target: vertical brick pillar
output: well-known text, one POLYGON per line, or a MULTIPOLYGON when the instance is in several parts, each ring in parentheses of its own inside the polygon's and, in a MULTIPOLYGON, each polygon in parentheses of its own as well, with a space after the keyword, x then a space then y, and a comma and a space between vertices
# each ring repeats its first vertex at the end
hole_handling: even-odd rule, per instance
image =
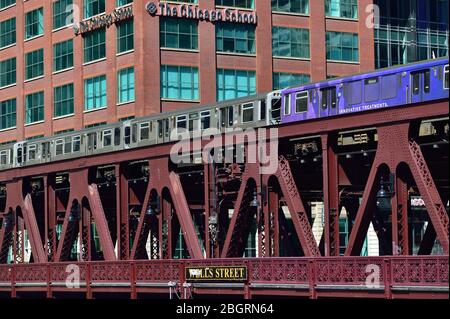
MULTIPOLYGON (((200 99, 202 104, 213 103, 216 101, 216 71, 217 65, 215 35, 215 24, 208 21, 198 21, 199 55, 199 67, 200 99)), ((199 7, 203 9, 214 10, 215 6, 215 0, 199 0, 199 7)))
POLYGON ((44 50, 44 74, 46 78, 46 83, 44 91, 44 109, 45 131, 45 136, 51 136, 53 132, 53 118, 54 114, 53 105, 53 81, 52 77, 53 67, 53 51, 52 32, 49 31, 53 29, 53 15, 52 2, 48 1, 43 3, 44 25, 44 37, 42 38, 42 42, 44 50))
POLYGON ((24 95, 23 91, 24 87, 24 69, 25 71, 24 62, 24 55, 25 55, 24 48, 24 33, 25 17, 23 13, 24 11, 24 1, 16 1, 16 8, 17 12, 16 17, 16 44, 18 53, 22 52, 23 54, 17 54, 16 59, 16 92, 17 90, 16 99, 16 109, 17 119, 16 123, 17 131, 16 139, 14 140, 20 141, 24 139, 25 110, 24 95))
POLYGON ((315 0, 310 2, 310 37, 311 59, 311 81, 313 82, 326 79, 327 74, 326 51, 326 39, 325 34, 326 30, 325 9, 325 0, 315 0))
MULTIPOLYGON (((106 60, 107 68, 106 74, 107 80, 107 119, 104 119, 108 122, 113 122, 117 121, 117 83, 116 64, 117 42, 117 28, 116 24, 112 24, 106 31, 106 42, 107 62, 106 60)), ((116 6, 116 1, 106 1, 106 5, 105 10, 106 14, 111 14, 115 10, 116 6)))
MULTIPOLYGON (((84 90, 83 67, 84 60, 83 41, 83 37, 79 35, 73 38, 74 64, 74 72, 73 70, 74 78, 74 130, 81 130, 84 126, 84 118, 83 114, 84 108, 84 90)), ((79 9, 79 12, 74 14, 74 19, 83 19, 83 0, 74 0, 74 11, 79 9)), ((75 21, 76 25, 81 21, 75 21)))
POLYGON ((360 68, 360 72, 372 71, 375 67, 375 53, 374 34, 374 30, 372 18, 372 12, 366 12, 371 5, 373 5, 373 0, 358 0, 359 34, 359 50, 360 68))
POLYGON ((255 2, 255 7, 257 14, 256 43, 256 49, 257 55, 256 59, 257 67, 257 92, 267 92, 273 90, 273 70, 272 47, 272 12, 271 1, 267 0, 259 0, 255 2))
POLYGON ((135 113, 137 118, 138 117, 154 113, 158 113, 161 111, 160 88, 160 61, 159 18, 150 16, 145 8, 146 3, 139 0, 135 0, 133 6, 134 6, 135 48, 135 75, 136 109, 135 113))

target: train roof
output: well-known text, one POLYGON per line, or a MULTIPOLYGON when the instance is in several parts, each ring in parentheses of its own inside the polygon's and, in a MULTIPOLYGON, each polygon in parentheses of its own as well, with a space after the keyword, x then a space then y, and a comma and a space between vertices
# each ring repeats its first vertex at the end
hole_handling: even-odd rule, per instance
POLYGON ((348 81, 352 81, 367 78, 373 76, 377 76, 391 73, 395 71, 409 70, 414 67, 430 67, 441 64, 446 61, 448 64, 449 56, 445 57, 434 59, 416 62, 407 64, 399 65, 389 67, 375 70, 368 72, 362 72, 357 74, 344 76, 327 80, 324 80, 301 85, 291 86, 280 91, 283 93, 288 94, 302 90, 309 90, 307 89, 322 87, 326 85, 340 84, 340 83, 348 81))

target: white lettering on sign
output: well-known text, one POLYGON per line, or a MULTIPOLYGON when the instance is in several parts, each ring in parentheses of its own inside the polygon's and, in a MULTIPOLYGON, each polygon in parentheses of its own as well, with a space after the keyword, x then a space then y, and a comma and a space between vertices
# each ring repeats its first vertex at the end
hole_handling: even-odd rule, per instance
POLYGON ((247 11, 231 8, 216 9, 216 10, 201 9, 197 5, 179 4, 171 4, 163 2, 149 2, 146 7, 147 12, 152 16, 171 17, 184 18, 212 22, 231 22, 247 24, 257 24, 257 17, 255 11, 247 11))

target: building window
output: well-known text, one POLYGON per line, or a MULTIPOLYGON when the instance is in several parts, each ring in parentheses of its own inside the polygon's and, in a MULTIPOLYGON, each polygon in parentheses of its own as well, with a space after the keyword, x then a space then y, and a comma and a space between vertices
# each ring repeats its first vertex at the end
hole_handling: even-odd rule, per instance
POLYGON ((161 65, 161 97, 166 99, 189 100, 199 100, 199 84, 198 67, 171 66, 167 65, 161 65))
POLYGON ((252 9, 254 9, 254 0, 215 0, 215 4, 218 6, 238 7, 252 9))
POLYGON ((273 46, 273 56, 278 57, 310 58, 310 47, 309 30, 307 29, 294 28, 278 27, 272 27, 273 37, 273 46))
POLYGON ((86 111, 104 107, 108 106, 107 105, 107 98, 106 79, 106 75, 99 76, 85 80, 84 89, 84 94, 85 106, 84 108, 86 111))
POLYGON ((73 67, 73 40, 66 40, 68 41, 61 42, 54 45, 53 66, 53 71, 58 71, 66 69, 73 67))
POLYGON ((0 22, 0 48, 2 48, 16 43, 16 18, 13 18, 0 22))
POLYGON ((123 69, 118 72, 118 97, 119 103, 124 103, 131 102, 135 100, 135 87, 134 66, 129 68, 123 69))
POLYGON ((98 15, 105 12, 105 0, 84 0, 84 18, 86 19, 96 15, 98 15))
POLYGON ((309 0, 272 0, 272 11, 277 12, 286 12, 290 13, 307 14, 309 13, 309 0))
POLYGON ((38 50, 31 52, 27 53, 25 56, 25 79, 27 80, 35 78, 44 75, 44 49, 38 49, 38 50))
POLYGON ((72 7, 73 3, 73 0, 59 0, 54 2, 53 3, 53 29, 57 29, 73 23, 73 11, 72 7))
POLYGON ((333 17, 353 19, 358 19, 358 0, 325 0, 325 13, 327 17, 333 17))
POLYGON ((340 61, 359 62, 358 34, 354 33, 334 32, 327 32, 326 35, 327 60, 340 61))
POLYGON ((133 3, 133 0, 117 0, 117 7, 119 7, 124 6, 128 4, 133 3))
POLYGON ((241 24, 225 23, 216 23, 216 43, 217 51, 222 52, 228 52, 250 54, 256 54, 255 35, 255 26, 245 25, 241 24))
POLYGON ((236 70, 222 69, 217 69, 217 100, 220 101, 242 97, 252 95, 256 93, 256 75, 255 71, 236 70))
POLYGON ((0 0, 0 9, 2 9, 12 5, 16 3, 16 0, 0 0))
POLYGON ((293 86, 295 85, 298 86, 309 83, 310 81, 310 76, 306 74, 302 74, 282 73, 274 73, 273 76, 273 84, 274 90, 278 90, 293 86))
POLYGON ((104 58, 106 55, 106 31, 104 28, 92 32, 88 34, 84 37, 84 61, 85 63, 93 61, 104 58))
POLYGON ((120 53, 130 51, 134 49, 134 22, 132 19, 127 21, 122 22, 117 25, 117 53, 120 53))
POLYGON ((38 36, 43 34, 44 30, 43 12, 43 8, 40 8, 26 13, 25 18, 25 39, 27 39, 38 36))
POLYGON ((16 82, 16 58, 11 58, 11 59, 0 61, 0 88, 3 87, 15 84, 16 82))
POLYGON ((25 99, 25 124, 29 124, 41 121, 45 120, 44 119, 44 92, 37 92, 39 93, 35 93, 27 95, 25 99))
POLYGON ((4 101, 0 101, 0 130, 2 130, 12 128, 16 126, 16 99, 11 99, 4 101))
POLYGON ((195 21, 185 19, 167 18, 160 18, 160 43, 161 47, 166 48, 186 49, 190 49, 194 50, 198 49, 198 23, 195 21))
POLYGON ((72 83, 54 88, 54 116, 59 117, 75 113, 74 112, 74 86, 72 83))

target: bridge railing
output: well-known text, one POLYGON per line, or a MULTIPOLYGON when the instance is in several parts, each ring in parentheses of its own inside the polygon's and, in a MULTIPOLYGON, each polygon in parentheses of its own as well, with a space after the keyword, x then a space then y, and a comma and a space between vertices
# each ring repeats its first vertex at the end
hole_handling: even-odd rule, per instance
POLYGON ((312 289, 328 286, 344 287, 355 286, 363 287, 378 282, 382 289, 388 290, 395 286, 403 287, 449 287, 449 256, 433 256, 387 257, 380 257, 279 258, 184 260, 147 260, 104 262, 29 264, 8 264, 0 265, 0 290, 8 290, 8 287, 59 287, 65 287, 76 279, 81 287, 93 287, 103 285, 135 287, 140 284, 165 284, 172 282, 182 285, 185 280, 185 267, 212 266, 246 266, 248 271, 248 278, 245 284, 251 286, 257 284, 288 284, 303 285, 307 288, 312 289))

